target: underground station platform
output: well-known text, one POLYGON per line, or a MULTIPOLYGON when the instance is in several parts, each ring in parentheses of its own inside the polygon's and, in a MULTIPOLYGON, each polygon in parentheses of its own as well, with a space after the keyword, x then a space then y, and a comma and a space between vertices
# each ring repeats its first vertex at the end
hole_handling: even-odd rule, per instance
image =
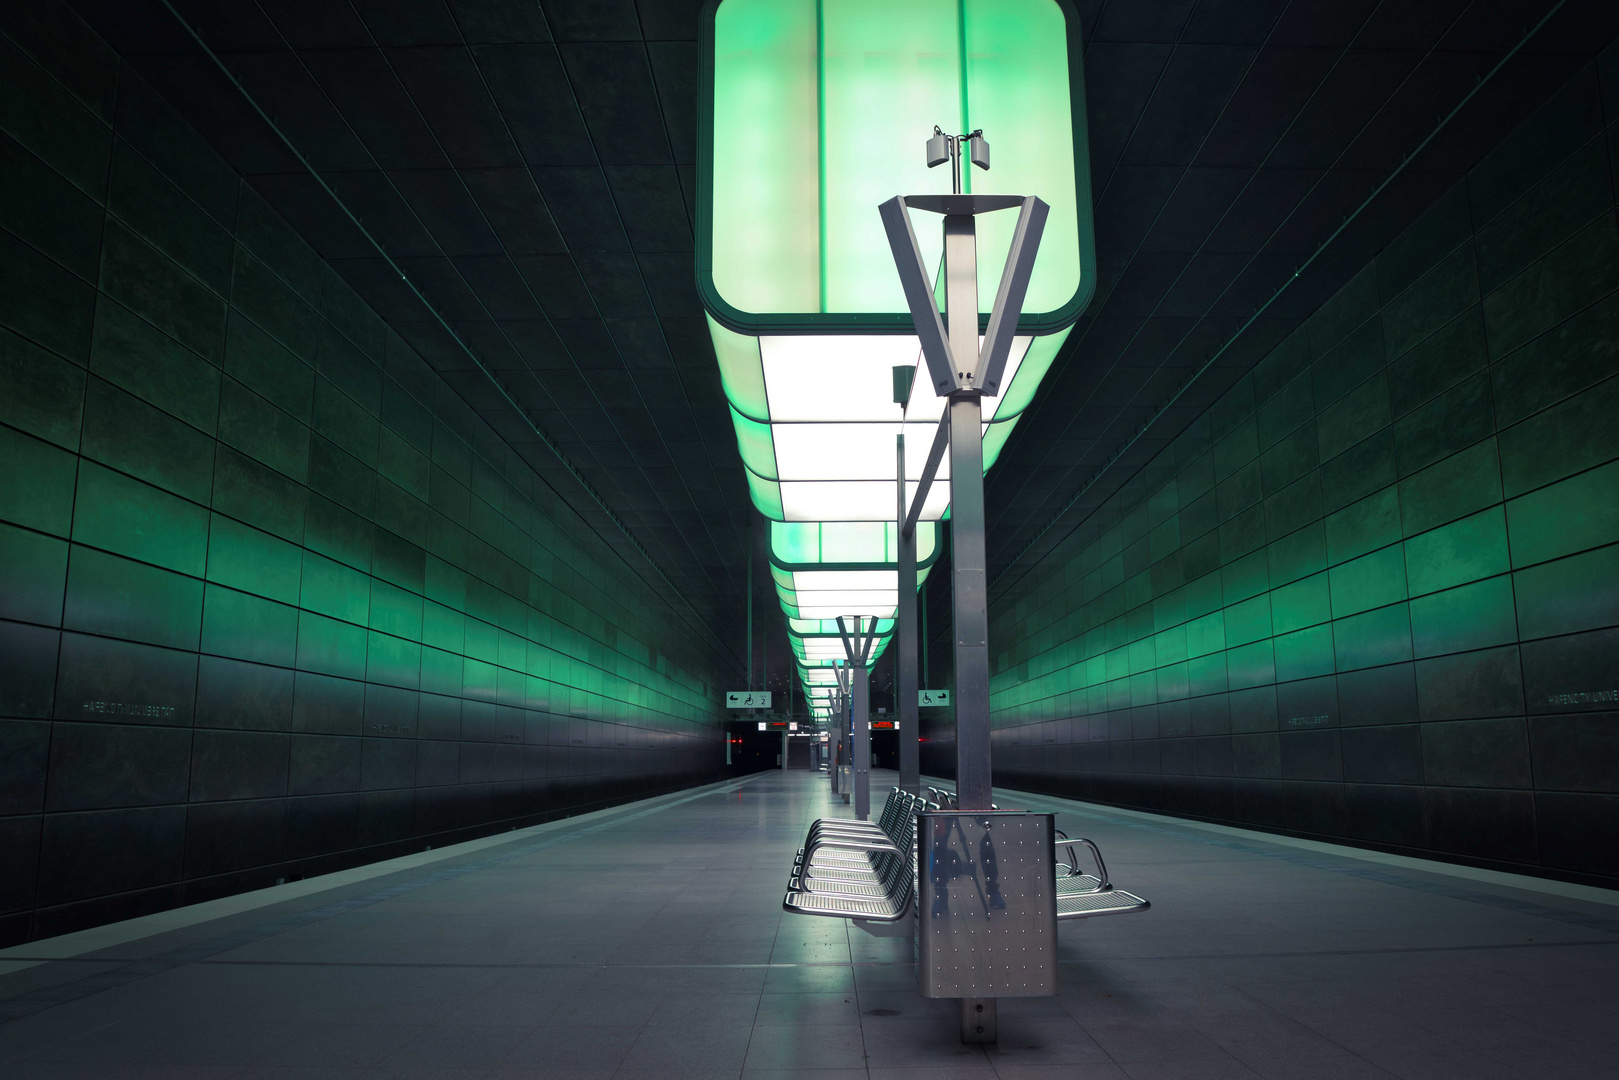
POLYGON ((996 1044, 963 1044, 956 1000, 919 997, 911 937, 877 936, 844 919, 803 917, 782 910, 784 874, 813 819, 848 814, 823 773, 772 771, 497 837, 9 949, 0 960, 0 1072, 9 1078, 689 1077, 775 1080, 1248 1077, 1598 1077, 1613 1061, 1619 905, 1604 891, 1030 795, 999 791, 1001 803, 1054 813, 1060 829, 1092 838, 1109 856, 1108 871, 1153 901, 1147 914, 1061 922, 1053 996, 1000 999, 996 1044))

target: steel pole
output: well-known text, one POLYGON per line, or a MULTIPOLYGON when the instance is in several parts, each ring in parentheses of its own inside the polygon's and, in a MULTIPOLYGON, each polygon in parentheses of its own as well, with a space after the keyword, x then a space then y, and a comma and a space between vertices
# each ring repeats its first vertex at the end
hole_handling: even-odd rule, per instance
POLYGON ((855 816, 865 821, 870 816, 870 738, 869 675, 865 662, 857 660, 851 672, 851 714, 853 751, 852 756, 855 816))
POLYGON ((908 513, 906 494, 905 442, 902 434, 896 437, 898 546, 897 557, 898 594, 894 637, 897 735, 899 746, 899 785, 901 790, 914 794, 920 793, 919 762, 917 591, 916 586, 916 539, 914 530, 907 534, 904 524, 908 513))

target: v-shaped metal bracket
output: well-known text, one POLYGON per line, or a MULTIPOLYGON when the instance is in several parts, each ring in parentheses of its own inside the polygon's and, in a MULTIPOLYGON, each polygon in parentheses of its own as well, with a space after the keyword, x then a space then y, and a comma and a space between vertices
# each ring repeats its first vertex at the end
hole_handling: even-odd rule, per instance
MULTIPOLYGON (((880 204, 879 210, 935 391, 940 397, 966 389, 992 396, 997 396, 1050 207, 1035 196, 956 194, 897 196, 880 204), (951 218, 970 218, 1015 206, 1021 208, 983 341, 979 348, 953 348, 937 303, 907 209, 911 208, 945 215, 948 229, 951 218)), ((976 310, 970 322, 977 331, 976 310)))

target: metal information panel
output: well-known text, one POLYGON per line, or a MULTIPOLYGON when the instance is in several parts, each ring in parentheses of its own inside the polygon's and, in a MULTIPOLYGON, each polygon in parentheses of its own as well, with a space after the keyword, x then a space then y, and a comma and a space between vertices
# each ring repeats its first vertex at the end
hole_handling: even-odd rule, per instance
POLYGON ((731 691, 726 693, 726 707, 730 709, 771 709, 771 692, 763 691, 731 691))
POLYGON ((1053 858, 1054 818, 1052 814, 1015 811, 930 811, 919 814, 918 992, 929 998, 978 998, 1052 996, 1057 993, 1057 909, 1053 858))
POLYGON ((950 705, 950 693, 948 689, 918 690, 918 703, 920 707, 946 707, 950 705))

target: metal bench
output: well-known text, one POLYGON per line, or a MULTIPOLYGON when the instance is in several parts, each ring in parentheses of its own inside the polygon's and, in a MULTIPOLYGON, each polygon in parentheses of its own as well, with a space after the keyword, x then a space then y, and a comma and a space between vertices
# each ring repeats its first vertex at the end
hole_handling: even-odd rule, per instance
POLYGON ((1069 838, 1059 831, 1056 848, 1067 849, 1068 861, 1057 863, 1057 917, 1059 921, 1113 914, 1146 911, 1151 903, 1136 895, 1113 887, 1097 844, 1086 838, 1069 838), (1082 845, 1089 850, 1096 865, 1096 875, 1082 872, 1074 850, 1082 845))
POLYGON ((822 819, 813 823, 790 876, 782 908, 791 912, 885 923, 895 923, 908 916, 915 893, 915 813, 929 803, 896 788, 891 791, 877 823, 846 819, 822 819))

